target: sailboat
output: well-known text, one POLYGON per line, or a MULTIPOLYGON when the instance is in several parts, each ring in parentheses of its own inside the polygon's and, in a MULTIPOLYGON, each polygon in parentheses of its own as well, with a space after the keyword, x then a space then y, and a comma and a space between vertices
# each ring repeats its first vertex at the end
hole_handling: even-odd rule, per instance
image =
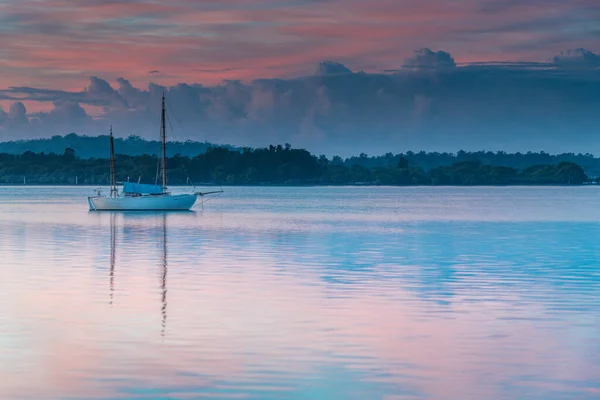
POLYGON ((162 100, 161 123, 161 140, 162 144, 161 167, 162 185, 143 184, 124 181, 122 190, 120 194, 117 187, 115 167, 114 137, 111 126, 110 133, 110 195, 104 195, 100 190, 93 196, 88 197, 89 211, 156 211, 189 210, 193 207, 199 197, 211 194, 221 193, 224 191, 196 192, 189 194, 171 194, 167 187, 166 124, 165 117, 166 113, 165 104, 165 97, 163 93, 162 100))

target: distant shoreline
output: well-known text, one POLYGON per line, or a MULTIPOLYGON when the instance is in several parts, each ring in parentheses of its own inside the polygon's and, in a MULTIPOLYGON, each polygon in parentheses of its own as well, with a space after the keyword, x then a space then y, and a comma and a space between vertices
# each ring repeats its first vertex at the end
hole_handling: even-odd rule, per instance
MULTIPOLYGON (((369 157, 365 154, 345 159, 313 154, 303 149, 295 149, 287 144, 239 151, 221 147, 208 147, 205 152, 193 156, 177 155, 167 158, 168 182, 172 185, 195 184, 205 186, 219 185, 276 187, 357 186, 514 186, 577 185, 594 181, 600 182, 600 164, 600 160, 586 155, 573 155, 551 156, 545 153, 510 154, 502 152, 459 152, 455 154, 427 153, 386 154, 379 157, 369 157)), ((0 182, 5 185, 86 185, 99 186, 98 181, 107 184, 110 180, 110 164, 107 159, 80 157, 74 148, 68 146, 60 153, 36 153, 29 151, 19 154, 0 154, 0 182)), ((138 181, 153 182, 159 171, 160 160, 150 155, 129 156, 117 155, 115 161, 116 181, 138 181)))

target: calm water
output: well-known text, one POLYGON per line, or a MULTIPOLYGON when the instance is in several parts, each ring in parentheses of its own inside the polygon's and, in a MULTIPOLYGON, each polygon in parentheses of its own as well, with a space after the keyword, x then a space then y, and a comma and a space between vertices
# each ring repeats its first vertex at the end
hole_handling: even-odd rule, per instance
POLYGON ((225 194, 191 213, 88 213, 85 197, 92 188, 0 188, 0 399, 179 399, 202 398, 309 399, 600 399, 600 188, 225 188, 225 194))

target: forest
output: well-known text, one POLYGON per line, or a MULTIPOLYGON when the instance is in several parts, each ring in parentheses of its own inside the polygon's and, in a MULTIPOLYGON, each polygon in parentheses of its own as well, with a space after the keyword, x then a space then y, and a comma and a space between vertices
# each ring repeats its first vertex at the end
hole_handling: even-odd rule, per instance
MULTIPOLYGON (((503 165, 490 165, 485 157, 476 160, 471 152, 452 157, 428 169, 415 161, 415 154, 386 155, 379 158, 370 158, 364 155, 343 160, 339 157, 316 156, 303 149, 296 149, 287 144, 254 149, 248 148, 209 147, 203 152, 192 157, 176 154, 168 158, 167 165, 170 186, 192 183, 198 185, 529 185, 566 184, 579 185, 590 181, 584 169, 576 163, 568 161, 553 163, 524 163, 522 168, 503 165)), ((107 158, 82 158, 71 148, 66 148, 61 154, 26 151, 21 154, 0 153, 0 184, 60 184, 105 185, 109 182, 109 163, 107 158)), ((158 168, 158 157, 154 154, 133 155, 117 154, 116 159, 117 180, 122 182, 128 180, 145 183, 154 183, 158 168)), ((533 162, 539 161, 534 157, 530 157, 533 162)))
MULTIPOLYGON (((80 158, 103 158, 108 157, 109 145, 109 139, 108 135, 93 136, 79 135, 71 133, 63 136, 57 135, 47 138, 8 141, 0 143, 0 153, 19 154, 29 151, 36 153, 53 153, 60 154, 67 148, 74 149, 80 158)), ((160 147, 160 142, 156 140, 146 140, 133 135, 125 138, 115 138, 115 147, 119 153, 129 155, 155 154, 160 147)), ((210 147, 215 147, 210 142, 187 141, 169 141, 168 151, 170 155, 178 154, 191 157, 204 152, 210 147)), ((235 149, 237 148, 227 145, 219 145, 226 148, 235 149)))
MULTIPOLYGON (((349 168, 356 165, 369 169, 396 166, 401 158, 408 160, 410 166, 428 171, 440 167, 450 166, 456 162, 479 161, 484 165, 509 167, 520 170, 537 165, 556 165, 562 162, 569 162, 579 164, 589 176, 600 176, 600 159, 591 154, 577 154, 573 153, 551 154, 544 152, 509 153, 501 151, 478 151, 474 152, 460 151, 455 153, 445 152, 414 152, 410 151, 371 156, 359 153, 355 156, 344 158, 332 154, 327 158, 335 164, 343 164, 349 168)), ((62 154, 66 148, 74 149, 78 158, 107 158, 109 154, 108 136, 88 136, 71 133, 64 136, 55 135, 49 138, 12 141, 0 143, 0 153, 19 155, 29 151, 35 153, 49 153, 62 154)), ((115 138, 115 148, 118 154, 137 156, 157 154, 160 148, 160 142, 145 140, 137 136, 130 136, 125 138, 115 138)), ((222 147, 241 152, 245 149, 229 145, 216 145, 208 142, 186 141, 170 141, 167 150, 169 156, 179 155, 193 158, 213 147, 222 147)))

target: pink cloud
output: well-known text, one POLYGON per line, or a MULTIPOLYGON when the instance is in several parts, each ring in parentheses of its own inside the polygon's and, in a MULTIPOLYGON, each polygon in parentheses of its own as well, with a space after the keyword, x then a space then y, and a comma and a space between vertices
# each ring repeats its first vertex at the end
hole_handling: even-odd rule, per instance
MULTIPOLYGON (((369 65, 382 69, 393 69, 415 49, 428 46, 449 51, 457 58, 457 62, 503 60, 521 57, 543 60, 565 48, 580 46, 566 32, 563 39, 553 41, 551 50, 541 47, 534 54, 529 50, 518 50, 519 43, 535 43, 557 33, 535 26, 541 22, 564 15, 579 15, 582 27, 591 26, 578 13, 585 9, 591 19, 599 9, 591 1, 556 2, 547 7, 540 7, 537 1, 523 3, 483 0, 445 3, 437 1, 346 1, 310 2, 288 5, 267 1, 240 2, 217 1, 202 3, 180 0, 162 4, 154 2, 110 2, 88 1, 75 3, 62 0, 47 0, 42 8, 37 2, 23 0, 2 3, 0 10, 5 17, 7 29, 0 35, 6 46, 0 53, 1 87, 30 84, 69 88, 81 85, 90 74, 109 78, 136 75, 135 83, 145 84, 154 78, 146 72, 153 70, 164 71, 163 84, 172 84, 182 80, 193 80, 213 84, 223 79, 249 79, 294 74, 300 71, 310 72, 314 63, 324 59, 339 58, 353 67, 369 65), (484 31, 497 29, 498 34, 492 35, 484 31), (206 73, 205 70, 217 70, 223 73, 206 73), (519 23, 521 28, 509 28, 519 23)), ((578 36, 585 42, 585 30, 578 36)), ((560 22, 567 28, 569 21, 560 22)))

